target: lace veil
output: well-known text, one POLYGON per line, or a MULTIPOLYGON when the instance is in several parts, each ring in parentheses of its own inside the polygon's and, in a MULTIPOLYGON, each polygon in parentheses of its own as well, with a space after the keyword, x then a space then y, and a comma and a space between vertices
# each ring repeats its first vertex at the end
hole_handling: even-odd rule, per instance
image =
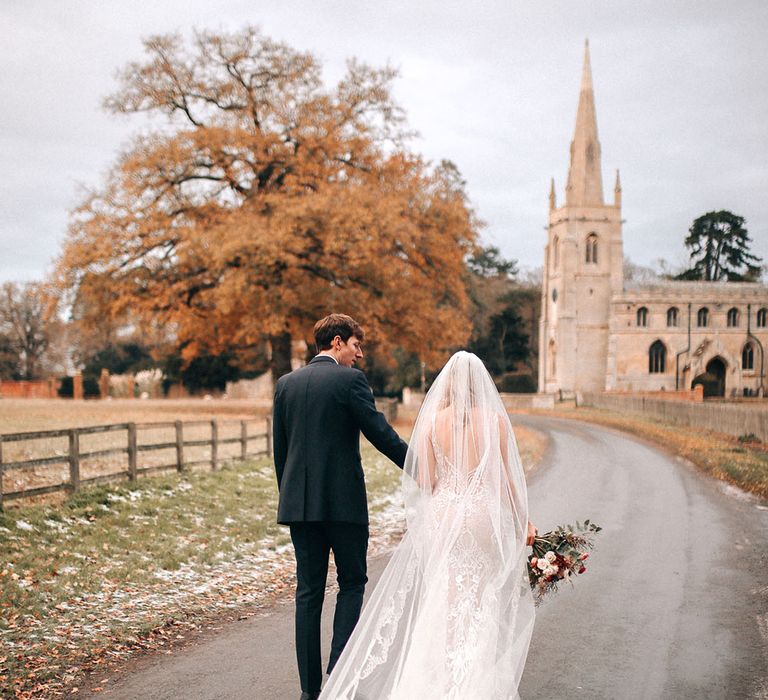
POLYGON ((533 602, 525 571, 526 559, 525 541, 528 516, 526 484, 514 436, 504 405, 483 363, 472 353, 458 352, 448 361, 425 398, 410 441, 402 481, 402 493, 406 509, 407 530, 364 609, 359 622, 320 697, 325 699, 412 700, 416 698, 506 699, 516 697, 533 626, 533 602))

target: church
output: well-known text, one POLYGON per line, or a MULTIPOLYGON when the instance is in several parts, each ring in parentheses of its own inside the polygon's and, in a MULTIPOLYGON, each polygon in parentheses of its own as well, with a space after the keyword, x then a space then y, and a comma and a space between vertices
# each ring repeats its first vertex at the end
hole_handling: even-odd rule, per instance
POLYGON ((687 390, 702 384, 705 396, 763 396, 765 392, 765 348, 768 343, 768 286, 754 283, 689 281, 663 281, 642 285, 625 282, 622 229, 622 188, 617 170, 612 203, 604 201, 599 142, 588 44, 586 44, 574 137, 570 149, 570 163, 563 206, 557 206, 554 179, 549 194, 549 221, 544 258, 539 344, 539 392, 571 396, 578 392, 649 392, 687 390))

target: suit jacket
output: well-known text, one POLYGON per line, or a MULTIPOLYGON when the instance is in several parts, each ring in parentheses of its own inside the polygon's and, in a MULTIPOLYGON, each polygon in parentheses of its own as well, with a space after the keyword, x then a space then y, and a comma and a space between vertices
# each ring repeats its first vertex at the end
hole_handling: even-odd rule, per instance
POLYGON ((366 492, 360 454, 360 431, 381 452, 402 468, 408 447, 376 409, 372 393, 362 371, 338 365, 332 357, 318 355, 306 366, 281 377, 277 382, 273 411, 273 438, 274 458, 279 492, 278 523, 335 521, 368 524, 368 514, 366 492))

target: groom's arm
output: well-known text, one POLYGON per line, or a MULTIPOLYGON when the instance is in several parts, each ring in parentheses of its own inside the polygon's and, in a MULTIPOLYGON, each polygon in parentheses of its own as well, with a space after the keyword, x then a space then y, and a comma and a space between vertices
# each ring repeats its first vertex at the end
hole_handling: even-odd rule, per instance
POLYGON ((276 390, 273 402, 272 431, 273 456, 275 465, 278 489, 280 489, 283 472, 287 456, 287 436, 283 419, 282 402, 280 386, 278 386, 276 390))
POLYGON ((349 404, 354 418, 361 431, 373 446, 401 468, 404 464, 408 446, 389 424, 383 414, 376 409, 374 397, 363 373, 357 370, 350 389, 349 404))

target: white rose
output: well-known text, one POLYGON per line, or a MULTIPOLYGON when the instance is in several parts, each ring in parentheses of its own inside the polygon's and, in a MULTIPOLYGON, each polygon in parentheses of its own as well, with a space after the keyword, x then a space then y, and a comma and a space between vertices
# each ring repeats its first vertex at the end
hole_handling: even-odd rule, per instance
POLYGON ((544 558, 539 558, 537 562, 537 566, 540 570, 544 570, 549 567, 548 561, 544 558))
POLYGON ((549 563, 553 563, 556 559, 556 555, 553 551, 549 551, 545 554, 545 558, 549 563))

